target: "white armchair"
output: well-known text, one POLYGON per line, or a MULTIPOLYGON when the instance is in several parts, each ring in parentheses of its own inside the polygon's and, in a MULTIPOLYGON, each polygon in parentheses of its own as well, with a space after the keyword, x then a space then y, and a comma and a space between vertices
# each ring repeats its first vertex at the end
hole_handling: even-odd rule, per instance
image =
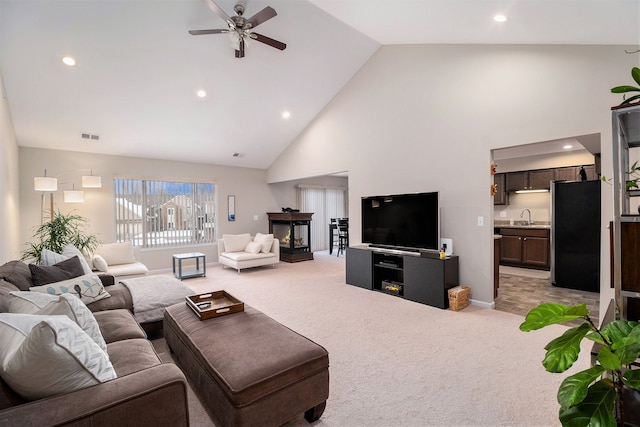
POLYGON ((218 239, 218 260, 220 264, 236 269, 239 274, 241 269, 270 265, 273 267, 280 261, 280 247, 279 240, 274 238, 272 234, 266 234, 257 233, 255 237, 251 238, 250 233, 236 235, 223 235, 223 239, 218 239))
POLYGON ((127 278, 142 276, 148 274, 148 269, 144 264, 139 261, 140 257, 140 251, 139 247, 133 246, 132 242, 123 242, 121 243, 114 243, 101 245, 95 252, 92 257, 93 267, 98 270, 107 274, 115 276, 117 281, 127 278))

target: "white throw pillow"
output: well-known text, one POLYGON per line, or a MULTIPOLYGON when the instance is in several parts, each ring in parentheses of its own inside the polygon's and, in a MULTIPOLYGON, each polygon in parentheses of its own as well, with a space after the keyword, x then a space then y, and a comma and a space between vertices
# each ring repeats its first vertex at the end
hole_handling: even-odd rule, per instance
POLYGON ((92 259, 94 267, 99 271, 103 272, 107 272, 108 268, 108 265, 106 261, 101 255, 95 254, 92 259))
POLYGON ((14 291, 10 293, 9 304, 9 313, 15 313, 45 315, 64 315, 72 320, 99 345, 103 351, 107 352, 107 345, 102 335, 98 324, 93 314, 81 300, 71 294, 53 295, 36 292, 22 291, 14 291))
POLYGON ((223 237, 224 242, 225 252, 240 252, 244 251, 246 247, 251 241, 251 237, 249 233, 234 235, 224 234, 223 237))
POLYGON ((133 246, 131 241, 101 245, 95 253, 99 255, 105 260, 108 265, 116 265, 133 263, 137 262, 135 258, 133 246))
POLYGON ((273 244, 274 238, 273 234, 265 234, 257 233, 255 237, 254 238, 254 242, 260 243, 262 247, 261 248, 261 252, 266 253, 272 252, 271 251, 272 246, 273 244))
POLYGON ((249 242, 245 248, 244 251, 251 254, 257 254, 261 252, 262 246, 260 243, 253 242, 249 242))
POLYGON ((63 255, 47 249, 42 249, 40 257, 40 265, 47 266, 52 266, 71 257, 63 255))
POLYGON ((65 316, 45 316, 10 313, 0 313, 0 340, 3 344, 0 348, 0 376, 13 390, 27 400, 34 400, 78 390, 117 378, 114 368, 104 352, 77 324, 65 316))
POLYGON ((90 274, 92 271, 92 269, 85 258, 84 254, 73 245, 69 244, 63 248, 62 255, 71 258, 77 255, 83 268, 85 274, 90 274))
POLYGON ((109 293, 105 291, 104 286, 98 276, 94 274, 89 274, 62 281, 39 286, 30 287, 29 290, 33 292, 41 292, 53 295, 59 295, 65 293, 71 293, 77 296, 86 304, 105 298, 110 297, 109 293))

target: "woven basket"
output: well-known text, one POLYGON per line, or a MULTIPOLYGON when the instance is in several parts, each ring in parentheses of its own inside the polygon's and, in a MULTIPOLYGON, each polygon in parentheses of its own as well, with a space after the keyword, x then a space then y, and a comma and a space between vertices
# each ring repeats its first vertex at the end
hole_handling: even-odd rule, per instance
POLYGON ((467 286, 458 286, 448 290, 449 308, 454 311, 458 311, 463 309, 469 305, 470 295, 470 288, 467 286))

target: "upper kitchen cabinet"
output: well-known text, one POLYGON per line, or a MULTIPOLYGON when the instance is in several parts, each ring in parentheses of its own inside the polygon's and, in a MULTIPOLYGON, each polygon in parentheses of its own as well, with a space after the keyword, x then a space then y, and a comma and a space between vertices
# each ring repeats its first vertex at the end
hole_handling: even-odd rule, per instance
MULTIPOLYGON (((555 168, 555 180, 562 181, 580 181, 581 179, 579 171, 580 171, 580 166, 571 166, 567 167, 555 168)), ((599 178, 595 163, 590 165, 584 165, 583 167, 585 171, 587 179, 585 180, 598 180, 599 178)))
POLYGON ((508 205, 508 194, 505 187, 506 181, 506 173, 496 173, 494 176, 495 191, 494 198, 494 205, 508 205))
POLYGON ((536 170, 513 172, 508 172, 506 175, 506 189, 508 192, 522 190, 531 190, 550 189, 550 182, 555 179, 555 169, 541 169, 536 170))

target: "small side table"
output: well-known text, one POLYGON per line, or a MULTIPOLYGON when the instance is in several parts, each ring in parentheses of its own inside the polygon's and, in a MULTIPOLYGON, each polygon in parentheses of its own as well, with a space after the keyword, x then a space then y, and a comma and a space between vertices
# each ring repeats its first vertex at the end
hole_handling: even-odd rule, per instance
POLYGON ((174 254, 173 257, 173 272, 176 277, 181 280, 188 278, 197 277, 206 277, 206 258, 205 254, 197 252, 192 252, 188 253, 174 254), (195 270, 191 270, 183 271, 183 266, 182 264, 183 260, 187 260, 189 259, 195 259, 196 261, 195 270), (178 269, 176 273, 176 259, 178 262, 178 269), (200 268, 200 261, 202 264, 202 268, 200 268))

